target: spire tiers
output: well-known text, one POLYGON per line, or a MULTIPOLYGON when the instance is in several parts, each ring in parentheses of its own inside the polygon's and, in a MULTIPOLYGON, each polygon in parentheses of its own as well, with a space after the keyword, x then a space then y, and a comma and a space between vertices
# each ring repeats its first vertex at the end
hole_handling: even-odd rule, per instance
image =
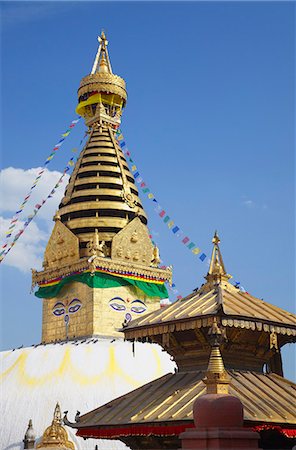
POLYGON ((215 285, 221 283, 222 281, 226 282, 231 278, 231 275, 227 274, 223 260, 221 252, 219 247, 220 239, 216 230, 214 236, 212 240, 213 246, 209 270, 205 278, 210 285, 215 285))
POLYGON ((106 125, 93 127, 89 139, 78 160, 74 169, 57 213, 63 223, 79 238, 80 256, 88 256, 86 245, 93 239, 95 233, 99 233, 100 240, 106 242, 106 250, 110 249, 112 238, 133 219, 138 216, 143 224, 147 224, 147 218, 139 197, 137 188, 122 151, 115 139, 112 129, 106 125))
POLYGON ((126 104, 127 96, 125 80, 113 73, 107 47, 108 43, 104 31, 98 38, 99 46, 94 62, 91 73, 82 79, 78 91, 78 105, 75 112, 84 117, 86 125, 91 127, 95 124, 106 124, 115 129, 120 126, 122 110, 126 104))

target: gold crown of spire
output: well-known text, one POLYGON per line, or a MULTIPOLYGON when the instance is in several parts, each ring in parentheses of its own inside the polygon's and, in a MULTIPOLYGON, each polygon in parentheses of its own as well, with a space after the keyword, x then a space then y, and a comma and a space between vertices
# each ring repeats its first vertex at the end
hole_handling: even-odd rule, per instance
POLYGON ((91 126, 97 123, 106 123, 116 129, 120 123, 121 112, 125 105, 127 97, 125 82, 122 78, 113 73, 107 46, 108 44, 104 31, 101 34, 98 38, 99 45, 90 74, 82 78, 78 92, 78 105, 75 112, 84 117, 87 125, 91 126))
POLYGON ((205 278, 208 282, 212 284, 216 284, 222 281, 228 281, 231 277, 231 275, 227 274, 222 256, 219 246, 220 240, 216 230, 212 239, 213 247, 209 270, 205 278))
POLYGON ((98 36, 99 47, 96 55, 92 69, 91 74, 95 74, 97 71, 112 74, 112 69, 110 61, 107 47, 108 43, 108 41, 106 38, 104 31, 102 29, 101 36, 98 36))
POLYGON ((36 448, 60 448, 72 450, 75 450, 74 444, 68 438, 68 434, 66 430, 62 425, 62 420, 60 406, 57 402, 54 412, 52 424, 49 427, 48 426, 44 432, 40 443, 38 443, 36 448))

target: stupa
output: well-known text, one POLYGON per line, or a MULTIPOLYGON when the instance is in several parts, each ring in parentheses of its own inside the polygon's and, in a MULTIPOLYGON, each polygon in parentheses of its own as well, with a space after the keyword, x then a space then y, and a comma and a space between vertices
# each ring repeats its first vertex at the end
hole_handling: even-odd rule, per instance
MULTIPOLYGON (((123 330, 126 339, 135 342, 142 342, 146 340, 159 344, 174 357, 178 367, 177 373, 168 374, 89 412, 81 417, 78 423, 69 423, 72 427, 77 429, 77 435, 84 437, 118 439, 130 446, 131 449, 177 449, 181 447, 179 436, 184 430, 194 426, 192 413, 194 401, 206 393, 205 377, 209 392, 220 393, 229 385, 229 393, 239 398, 244 407, 244 426, 260 432, 260 447, 266 449, 290 449, 295 445, 296 435, 296 416, 295 403, 296 385, 283 377, 281 349, 285 344, 296 342, 296 319, 295 315, 244 292, 230 283, 231 276, 226 271, 219 245, 219 237, 215 232, 210 266, 203 285, 185 298, 181 299, 161 310, 152 312, 127 324, 123 330), (213 375, 207 370, 213 334, 222 336, 220 348, 226 371, 211 371, 213 375)), ((211 358, 212 364, 219 370, 220 352, 216 349, 211 358)))
MULTIPOLYGON (((170 269, 160 269, 158 251, 151 242, 147 226, 147 218, 138 195, 137 187, 115 135, 121 121, 121 115, 127 99, 125 81, 113 73, 108 53, 106 36, 103 32, 99 38, 99 45, 91 73, 82 79, 78 91, 77 113, 83 116, 87 127, 88 139, 78 158, 64 195, 54 218, 55 224, 45 251, 42 272, 32 271, 33 286, 39 286, 36 295, 43 301, 42 328, 42 341, 30 347, 1 352, 2 406, 0 446, 2 450, 19 450, 23 448, 24 435, 27 445, 39 445, 43 431, 51 421, 52 412, 58 400, 63 410, 73 410, 75 404, 80 405, 75 417, 98 405, 106 402, 164 374, 174 370, 175 365, 168 354, 157 344, 141 343, 136 345, 123 341, 123 335, 118 330, 132 319, 143 314, 160 308, 160 301, 168 296, 164 282, 171 282, 172 273, 170 269)), ((95 444, 76 437, 70 428, 69 438, 77 450, 94 450, 95 444)), ((107 445, 110 450, 126 448, 122 442, 107 445)), ((100 442, 97 449, 104 448, 104 442, 100 442)))

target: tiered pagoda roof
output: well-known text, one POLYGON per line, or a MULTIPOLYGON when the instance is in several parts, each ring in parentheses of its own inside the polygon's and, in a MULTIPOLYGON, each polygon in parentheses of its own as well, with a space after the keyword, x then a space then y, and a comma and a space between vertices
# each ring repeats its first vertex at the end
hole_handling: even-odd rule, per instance
POLYGON ((296 319, 294 315, 240 290, 229 282, 231 277, 226 272, 219 246, 219 239, 216 233, 212 241, 214 245, 210 266, 205 283, 201 288, 184 298, 158 311, 153 312, 129 323, 124 329, 125 338, 129 340, 157 342, 174 357, 179 369, 174 374, 169 374, 82 416, 78 424, 70 424, 78 429, 77 435, 86 437, 119 438, 134 448, 179 448, 178 434, 186 428, 193 425, 192 412, 194 400, 207 391, 203 381, 207 370, 211 345, 210 331, 214 326, 222 336, 221 351, 226 370, 231 379, 229 389, 230 394, 238 396, 244 405, 245 426, 276 427, 288 436, 296 436, 296 412, 293 406, 296 392, 296 385, 283 377, 281 354, 281 348, 284 344, 296 341, 296 319))

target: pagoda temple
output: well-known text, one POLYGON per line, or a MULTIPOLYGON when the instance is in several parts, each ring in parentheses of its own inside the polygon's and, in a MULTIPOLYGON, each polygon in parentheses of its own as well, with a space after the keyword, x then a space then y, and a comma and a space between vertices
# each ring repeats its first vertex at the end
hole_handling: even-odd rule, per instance
POLYGON ((219 245, 219 237, 215 232, 210 266, 203 285, 188 296, 160 310, 152 312, 127 324, 123 329, 125 339, 130 341, 159 343, 174 359, 178 367, 174 374, 168 374, 112 401, 80 417, 77 423, 66 422, 77 430, 77 435, 86 438, 119 439, 133 449, 177 449, 181 447, 179 436, 184 430, 194 426, 192 413, 194 401, 207 392, 224 393, 226 384, 229 393, 239 398, 244 408, 244 426, 260 432, 260 449, 291 449, 296 442, 295 384, 283 377, 281 349, 285 344, 296 342, 296 319, 294 315, 240 290, 229 282, 231 277, 226 271, 219 245), (215 375, 209 378, 209 359, 213 334, 220 335, 220 348, 211 354, 212 365, 219 369, 220 350, 225 364, 224 379, 220 375, 219 384, 215 375))
MULTIPOLYGON (((158 345, 136 344, 136 353, 133 343, 124 341, 119 329, 136 317, 160 309, 161 302, 169 296, 164 282, 171 282, 172 272, 169 268, 161 269, 158 249, 152 244, 147 226, 147 218, 140 201, 134 179, 115 136, 127 98, 125 81, 113 73, 108 52, 106 35, 102 32, 91 73, 82 79, 78 91, 77 113, 84 116, 88 139, 77 160, 65 192, 54 218, 55 224, 44 254, 43 271, 32 270, 33 287, 38 287, 36 295, 43 304, 41 341, 27 348, 19 347, 1 353, 2 408, 0 446, 1 450, 21 450, 23 441, 28 448, 50 447, 51 431, 42 438, 42 434, 52 419, 52 413, 58 400, 62 411, 71 410, 79 403, 79 410, 74 414, 76 418, 88 410, 115 398, 175 369, 175 365, 170 356, 158 345)), ((69 429, 69 444, 64 431, 57 433, 64 436, 64 448, 73 447, 77 450, 94 450, 96 443, 78 437, 69 429)), ((120 442, 107 443, 110 450, 123 450, 127 447, 120 442)), ((98 450, 105 448, 103 440, 97 445, 98 450)), ((57 419, 52 429, 57 429, 57 419)))

